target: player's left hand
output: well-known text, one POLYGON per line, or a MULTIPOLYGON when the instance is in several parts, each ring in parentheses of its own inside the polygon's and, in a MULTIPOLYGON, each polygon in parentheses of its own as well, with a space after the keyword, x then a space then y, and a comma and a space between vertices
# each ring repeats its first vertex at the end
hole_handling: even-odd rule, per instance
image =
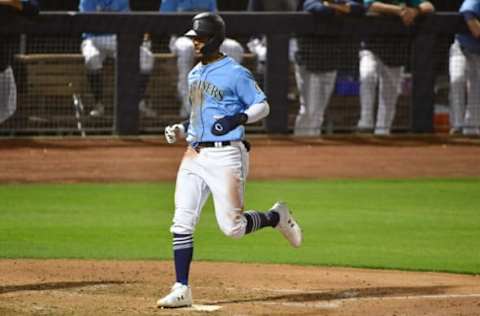
POLYGON ((244 113, 240 113, 233 115, 229 116, 225 116, 217 120, 213 125, 211 129, 212 134, 218 136, 224 135, 238 127, 240 125, 242 125, 246 123, 248 119, 248 116, 244 113))

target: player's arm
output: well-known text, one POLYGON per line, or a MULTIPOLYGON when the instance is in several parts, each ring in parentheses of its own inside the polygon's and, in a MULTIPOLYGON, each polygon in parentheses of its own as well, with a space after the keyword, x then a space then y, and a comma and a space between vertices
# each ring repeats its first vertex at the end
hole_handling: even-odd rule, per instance
POLYGON ((419 14, 427 14, 434 13, 435 11, 435 9, 432 3, 428 1, 423 1, 425 2, 420 3, 417 7, 419 11, 419 14))
POLYGON ((245 105, 245 111, 231 115, 225 116, 217 120, 212 126, 211 133, 217 136, 224 135, 237 128, 238 126, 256 122, 264 118, 269 114, 270 110, 269 104, 267 103, 265 95, 253 78, 251 74, 248 70, 244 69, 243 71, 240 71, 236 81, 236 85, 235 89, 240 101, 245 105))
POLYGON ((250 105, 249 108, 244 111, 233 115, 225 116, 219 119, 213 124, 212 129, 212 134, 219 136, 224 135, 233 130, 239 126, 256 122, 264 118, 269 115, 270 110, 269 105, 266 100, 261 102, 250 105))
POLYGON ((464 12, 463 15, 467 25, 472 35, 476 38, 480 38, 480 22, 476 16, 476 15, 471 12, 464 12))
POLYGON ((369 13, 391 15, 401 16, 402 12, 405 9, 402 6, 393 4, 384 3, 377 1, 365 0, 367 1, 364 1, 365 6, 369 13))
POLYGON ((360 15, 364 14, 364 10, 363 6, 359 3, 355 1, 348 1, 344 3, 338 3, 326 1, 324 3, 325 5, 334 9, 337 14, 350 15, 360 16, 360 15))

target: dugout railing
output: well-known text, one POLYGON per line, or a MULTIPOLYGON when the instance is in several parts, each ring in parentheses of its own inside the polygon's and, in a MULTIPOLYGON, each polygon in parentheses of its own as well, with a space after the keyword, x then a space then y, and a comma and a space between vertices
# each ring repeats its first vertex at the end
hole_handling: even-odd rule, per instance
MULTIPOLYGON (((22 34, 14 65, 19 93, 16 115, 0 125, 0 133, 10 135, 40 133, 77 133, 78 125, 74 105, 79 99, 84 105, 92 101, 85 82, 85 71, 79 49, 81 34, 85 32, 117 34, 117 58, 106 63, 104 80, 109 84, 105 93, 112 103, 112 113, 103 120, 91 120, 83 113, 83 128, 89 133, 100 133, 126 135, 162 132, 165 125, 179 119, 177 112, 175 56, 168 52, 168 38, 173 34, 180 34, 189 28, 192 14, 164 14, 147 12, 82 14, 77 12, 42 12, 39 17, 31 21, 19 19, 10 25, 0 28, 0 33, 22 34), (134 88, 139 80, 139 47, 145 32, 152 34, 156 64, 148 89, 151 101, 159 112, 156 118, 142 118, 137 107, 140 97, 134 88), (55 108, 60 115, 48 115, 55 108)), ((400 97, 396 123, 396 130, 417 133, 429 133, 434 131, 434 114, 439 90, 443 91, 441 103, 445 103, 445 87, 437 82, 445 82, 448 47, 454 33, 468 31, 462 19, 457 13, 438 13, 422 18, 412 27, 405 27, 398 18, 390 17, 319 17, 306 13, 279 13, 223 12, 223 16, 227 24, 227 36, 235 37, 244 45, 252 35, 266 35, 268 47, 265 71, 260 79, 271 105, 271 113, 265 122, 252 128, 257 131, 284 134, 290 132, 298 104, 295 88, 292 64, 289 59, 289 39, 294 36, 298 38, 314 35, 320 41, 325 37, 350 37, 355 44, 364 36, 374 37, 379 36, 408 37, 412 40, 410 59, 406 66, 405 86, 407 91, 400 97)), ((329 132, 344 131, 353 132, 360 108, 357 94, 337 92, 328 109, 324 126, 329 132)), ((345 72, 352 85, 358 84, 357 69, 358 60, 353 60, 345 72)), ((244 59, 245 65, 255 73, 255 57, 247 52, 244 59)), ((332 55, 342 54, 342 49, 332 46, 332 55)))

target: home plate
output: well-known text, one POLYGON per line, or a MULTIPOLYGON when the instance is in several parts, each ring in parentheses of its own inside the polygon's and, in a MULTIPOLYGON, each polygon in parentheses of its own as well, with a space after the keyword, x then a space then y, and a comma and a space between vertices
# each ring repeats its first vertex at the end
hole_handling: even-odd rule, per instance
POLYGON ((193 304, 192 307, 192 309, 196 311, 211 312, 216 311, 222 308, 221 306, 217 305, 205 305, 193 304))

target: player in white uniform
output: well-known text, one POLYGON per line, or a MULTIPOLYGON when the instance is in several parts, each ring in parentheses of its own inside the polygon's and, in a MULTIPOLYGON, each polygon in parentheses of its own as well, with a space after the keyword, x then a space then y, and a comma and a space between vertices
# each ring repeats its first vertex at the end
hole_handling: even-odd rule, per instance
MULTIPOLYGON (((190 112, 190 104, 188 98, 188 88, 187 77, 194 64, 195 55, 194 46, 191 38, 184 36, 172 36, 169 45, 170 51, 177 56, 178 81, 177 86, 178 96, 181 102, 180 116, 186 118, 190 112)), ((160 8, 160 12, 199 12, 204 11, 217 12, 217 0, 162 0, 160 8)), ((240 64, 243 60, 244 50, 241 44, 233 39, 225 38, 220 47, 220 51, 231 57, 240 64)))
POLYGON ((450 49, 449 69, 450 77, 450 94, 449 94, 451 110, 450 114, 451 134, 461 133, 468 136, 480 136, 480 90, 478 86, 480 78, 480 1, 476 0, 464 0, 460 9, 460 13, 464 18, 470 32, 457 34, 455 40, 450 49))
MULTIPOLYGON (((99 117, 104 114, 105 108, 102 100, 103 90, 103 82, 101 72, 103 67, 103 63, 107 57, 116 58, 117 44, 116 35, 112 34, 98 34, 84 33, 81 48, 81 52, 85 59, 85 64, 88 72, 87 76, 94 98, 95 105, 89 114, 94 117, 99 117)), ((140 92, 142 99, 139 104, 140 113, 146 117, 156 117, 156 112, 147 106, 143 98, 148 82, 149 78, 154 66, 154 58, 151 49, 151 42, 148 35, 145 35, 144 40, 140 48, 140 66, 141 78, 139 86, 140 92)), ((81 0, 79 4, 79 12, 126 12, 130 11, 128 0, 81 0)))
POLYGON ((244 124, 253 123, 266 117, 270 110, 264 94, 252 77, 251 73, 232 59, 218 50, 225 37, 225 26, 222 18, 214 13, 204 12, 193 17, 193 29, 184 35, 193 38, 196 53, 200 54, 202 60, 191 71, 188 76, 189 90, 189 98, 192 108, 189 121, 166 127, 165 136, 168 143, 174 143, 180 135, 186 136, 188 146, 181 163, 177 176, 175 196, 175 213, 170 231, 173 235, 173 247, 176 275, 176 281, 169 294, 157 302, 158 307, 173 307, 190 306, 192 302, 191 290, 188 284, 188 277, 193 251, 193 234, 204 204, 211 192, 213 198, 216 218, 220 228, 225 235, 234 238, 240 238, 261 228, 269 226, 277 228, 288 240, 293 247, 300 247, 302 240, 302 233, 298 225, 292 217, 285 203, 277 201, 269 212, 249 211, 244 213, 244 189, 248 172, 249 144, 244 140, 245 134, 244 124))
MULTIPOLYGON (((361 112, 357 127, 360 132, 365 132, 373 130, 375 135, 389 135, 395 118, 396 106, 399 95, 402 75, 404 71, 404 66, 408 60, 410 39, 406 37, 378 36, 372 36, 362 41, 362 48, 359 53, 360 93, 361 112), (375 124, 374 119, 375 112, 374 108, 377 97, 377 85, 378 87, 378 109, 375 124)), ((434 11, 433 5, 425 0, 363 0, 369 14, 392 15, 399 16, 407 27, 413 25, 417 16, 428 14, 434 11)))

